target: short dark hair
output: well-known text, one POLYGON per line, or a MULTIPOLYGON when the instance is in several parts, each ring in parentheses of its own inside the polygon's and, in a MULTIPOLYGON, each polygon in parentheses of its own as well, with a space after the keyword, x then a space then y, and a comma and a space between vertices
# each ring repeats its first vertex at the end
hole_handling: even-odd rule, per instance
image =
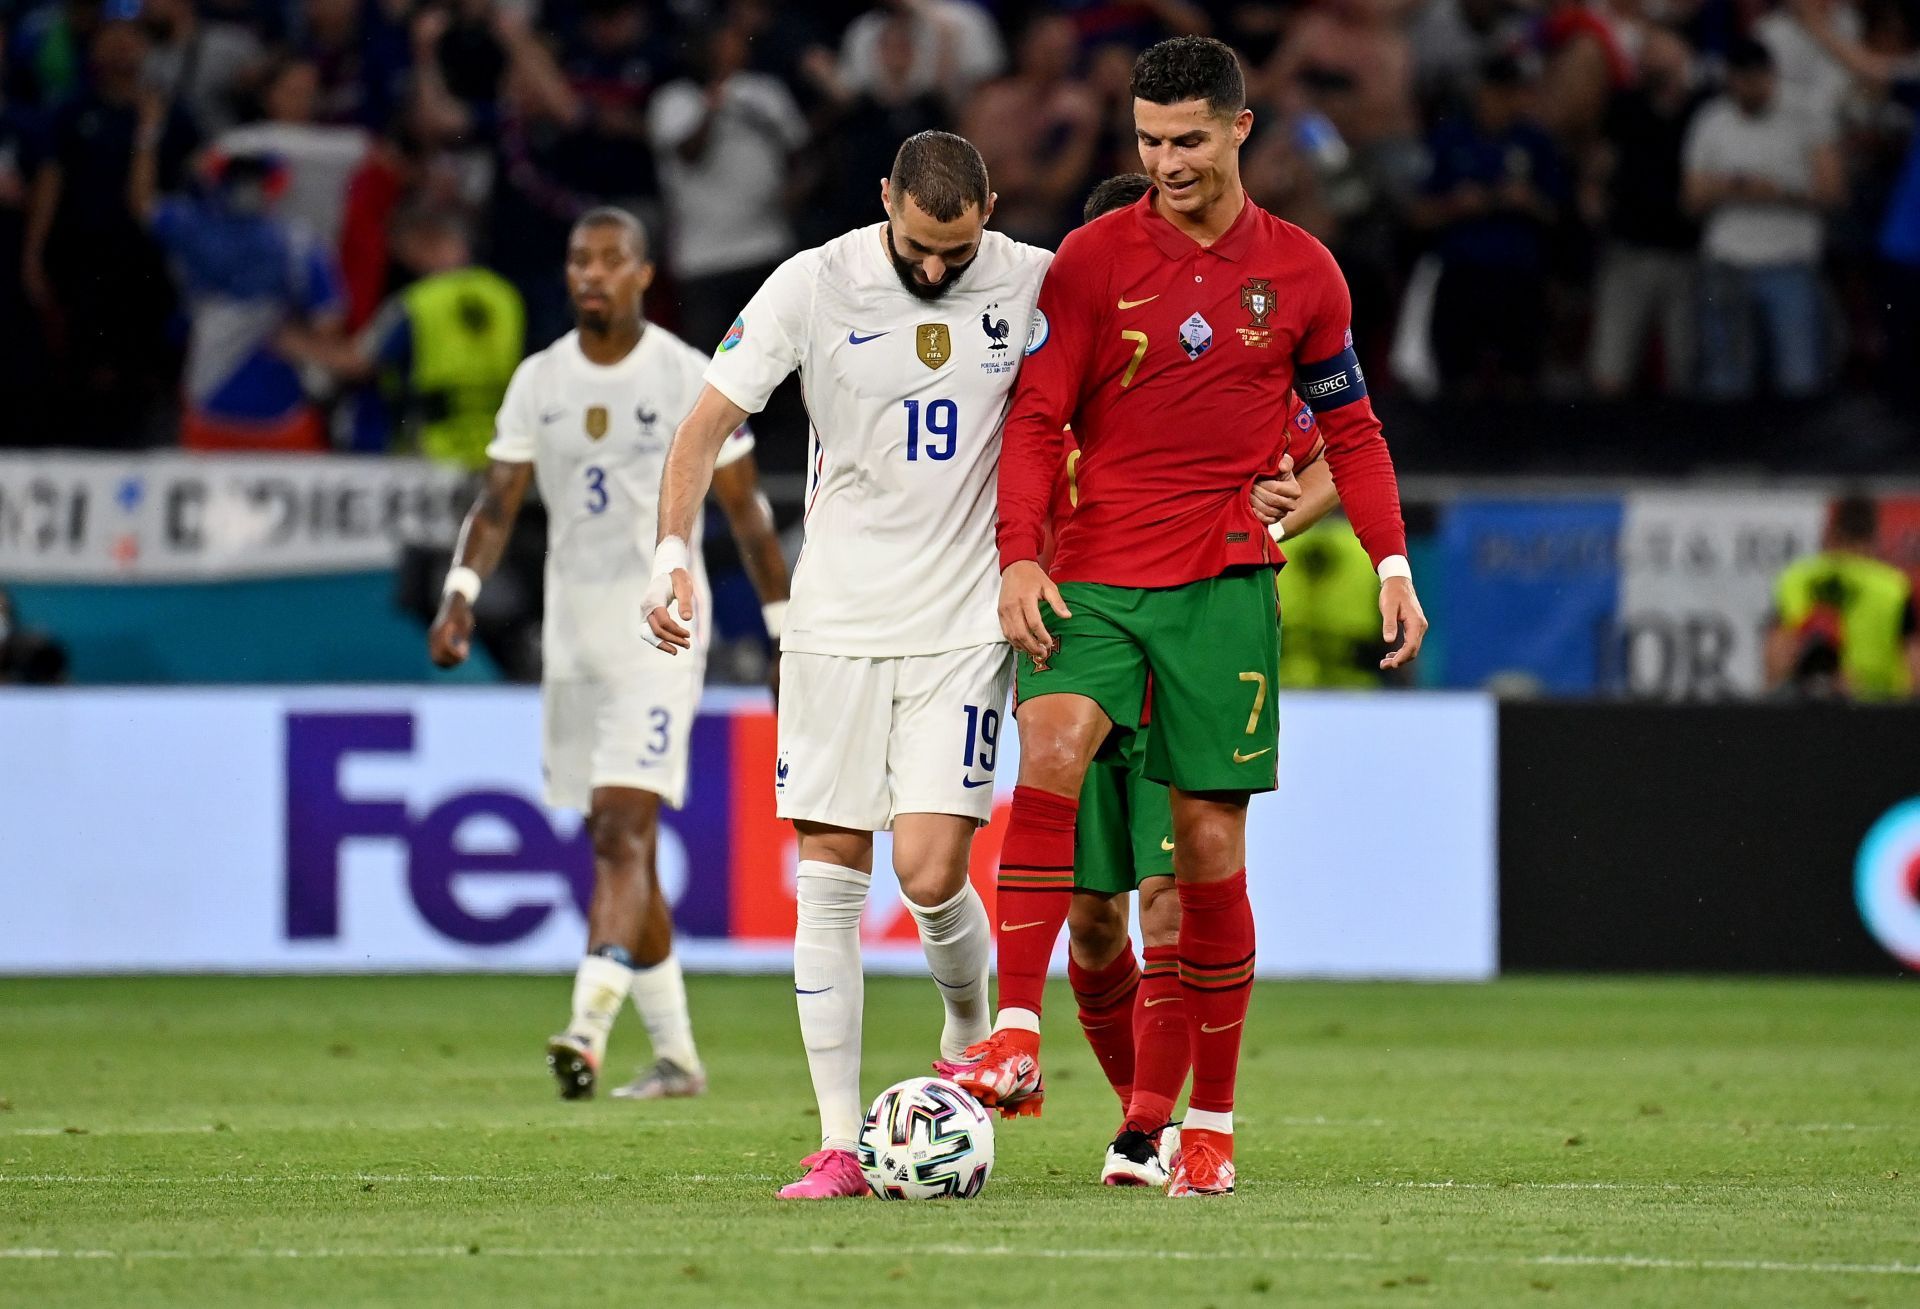
POLYGON ((988 170, 979 152, 967 139, 951 133, 931 130, 918 133, 904 140, 895 156, 890 177, 890 193, 896 201, 909 195, 934 220, 947 223, 958 219, 970 206, 985 210, 989 194, 988 170))
POLYGON ((1184 36, 1160 42, 1144 51, 1135 62, 1131 80, 1132 96, 1163 106, 1201 98, 1218 117, 1233 117, 1246 107, 1245 79, 1238 58, 1229 46, 1215 38, 1198 36, 1184 36))
POLYGON ((1773 55, 1767 46, 1757 40, 1742 37, 1732 42, 1727 53, 1727 65, 1730 71, 1738 72, 1771 71, 1775 66, 1773 55))
POLYGON ((617 206, 603 205, 589 209, 576 220, 571 230, 576 233, 584 229, 596 227, 617 227, 623 231, 637 261, 644 262, 648 257, 648 240, 644 225, 630 212, 617 206))
POLYGON ((1833 507, 1830 530, 1833 536, 1842 540, 1860 542, 1872 542, 1878 537, 1879 516, 1877 503, 1871 496, 1855 493, 1844 496, 1833 507))
POLYGON ((1136 173, 1124 173, 1106 179, 1094 187, 1087 197, 1083 210, 1082 223, 1089 223, 1105 214, 1135 203, 1154 188, 1147 175, 1136 173))

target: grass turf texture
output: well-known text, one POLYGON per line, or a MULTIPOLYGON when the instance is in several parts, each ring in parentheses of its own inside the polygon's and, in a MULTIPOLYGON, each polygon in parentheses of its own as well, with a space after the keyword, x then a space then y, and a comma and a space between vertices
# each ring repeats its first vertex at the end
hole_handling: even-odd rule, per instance
MULTIPOLYGON (((976 1202, 785 1204, 771 1194, 818 1138, 787 980, 694 978, 691 1003, 715 1091, 700 1101, 560 1103, 541 1063, 541 1041, 565 1016, 565 980, 494 978, 9 980, 0 992, 0 1305, 90 1305, 642 1303, 651 1306, 962 1303, 1165 1307, 1302 1304, 1912 1305, 1920 1302, 1920 1078, 1915 1078, 1920 989, 1911 984, 1512 979, 1484 987, 1290 984, 1259 988, 1241 1083, 1238 1197, 1181 1203, 1092 1182, 1117 1116, 1057 982, 1050 990, 1047 1114, 1001 1125, 995 1177, 976 1202)), ((938 1004, 925 980, 872 982, 867 999, 866 1092, 926 1070, 938 1004)), ((616 1033, 608 1071, 623 1081, 645 1042, 630 1009, 616 1033)))

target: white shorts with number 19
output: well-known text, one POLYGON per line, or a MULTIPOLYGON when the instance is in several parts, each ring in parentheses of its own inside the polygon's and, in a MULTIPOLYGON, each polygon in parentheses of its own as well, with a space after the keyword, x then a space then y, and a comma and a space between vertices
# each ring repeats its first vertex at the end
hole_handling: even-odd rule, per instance
POLYGON ((863 831, 889 830, 900 813, 954 814, 985 823, 992 814, 994 774, 1012 674, 1012 651, 1002 642, 931 655, 870 658, 788 652, 782 655, 775 787, 779 817, 863 831))

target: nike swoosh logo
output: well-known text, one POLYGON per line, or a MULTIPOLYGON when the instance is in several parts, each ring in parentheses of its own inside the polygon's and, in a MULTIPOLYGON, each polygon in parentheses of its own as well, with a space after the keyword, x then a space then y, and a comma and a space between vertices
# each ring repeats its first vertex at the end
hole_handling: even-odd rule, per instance
POLYGON ((1236 764, 1249 762, 1259 758, 1271 751, 1270 747, 1248 754, 1244 754, 1236 749, 1233 754, 1233 759, 1236 764))
POLYGON ((831 986, 812 990, 805 989, 795 986, 795 993, 798 995, 815 995, 828 992, 833 989, 831 986))
POLYGON ((1158 299, 1159 294, 1141 299, 1129 301, 1123 298, 1118 300, 1118 308, 1123 311, 1146 304, 1158 299))
POLYGON ((976 780, 968 778, 963 778, 963 786, 970 789, 984 786, 988 786, 992 784, 993 779, 976 780))
POLYGON ((1166 852, 1170 852, 1174 851, 1175 847, 1174 843, 1170 839, 1163 838, 1160 844, 1160 848, 1166 852))
POLYGON ((850 329, 848 337, 848 344, 857 346, 886 335, 887 331, 862 336, 850 329))
POLYGON ((1173 1002, 1183 997, 1175 996, 1170 997, 1160 997, 1147 999, 1143 1001, 1143 1007, 1151 1007, 1155 1005, 1173 1002))
POLYGON ((954 984, 947 983, 938 977, 934 976, 936 983, 946 989, 965 989, 973 985, 973 982, 965 982, 954 984))
POLYGON ((1202 1022, 1200 1031, 1206 1034, 1215 1034, 1223 1032, 1240 1025, 1245 1019, 1216 1027, 1202 1022))
POLYGON ((1041 925, 1046 920, 1034 920, 1036 921, 1019 924, 1009 924, 1004 922, 1000 923, 1000 931, 1005 932, 1016 931, 1041 925))

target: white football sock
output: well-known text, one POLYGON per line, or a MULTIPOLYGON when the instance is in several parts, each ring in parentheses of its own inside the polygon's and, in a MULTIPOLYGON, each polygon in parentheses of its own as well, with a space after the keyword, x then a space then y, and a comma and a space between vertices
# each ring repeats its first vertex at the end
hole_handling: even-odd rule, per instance
POLYGON ((796 882, 798 906, 794 956, 796 1006, 819 1112, 823 1148, 856 1149, 865 1108, 860 1097, 860 1068, 864 994, 859 930, 870 878, 855 870, 811 859, 799 863, 796 882))
POLYGON ((991 950, 990 922, 981 899, 970 881, 960 892, 942 904, 924 908, 906 899, 906 905, 916 922, 927 962, 945 1005, 945 1020, 940 1041, 941 1058, 957 1059, 969 1045, 985 1039, 989 1032, 988 982, 991 950))
POLYGON ((572 998, 572 1015, 569 1032, 589 1037, 596 1058, 603 1056, 610 1031, 632 983, 634 970, 612 959, 596 955, 583 957, 577 969, 572 998))
POLYGON ((698 1072, 701 1067, 694 1043, 682 969, 676 956, 669 954, 666 959, 655 965, 636 968, 632 974, 631 999, 648 1032, 655 1057, 668 1059, 685 1071, 698 1072))

